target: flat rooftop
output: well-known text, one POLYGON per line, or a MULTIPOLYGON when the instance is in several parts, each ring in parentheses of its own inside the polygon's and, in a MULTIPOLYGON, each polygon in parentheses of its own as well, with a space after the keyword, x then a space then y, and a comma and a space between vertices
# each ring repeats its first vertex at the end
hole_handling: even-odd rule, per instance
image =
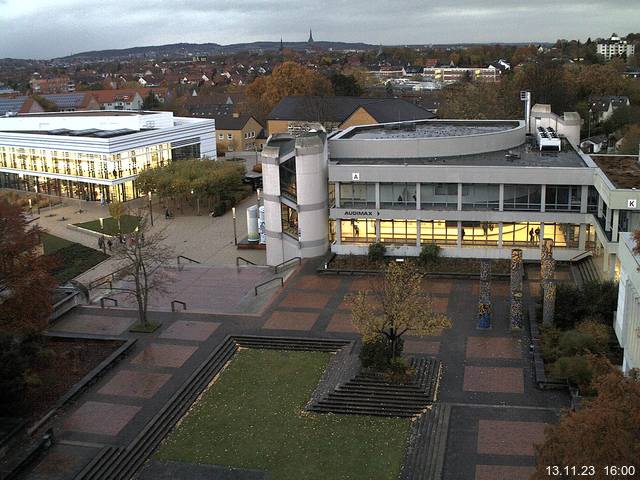
POLYGON ((535 167, 589 168, 570 144, 564 144, 562 151, 544 151, 540 152, 536 146, 523 144, 517 147, 510 149, 477 154, 441 157, 384 158, 331 158, 331 163, 335 165, 433 165, 468 166, 535 167))
POLYGON ((424 138, 458 137, 483 134, 496 133, 511 130, 519 126, 518 121, 475 121, 463 120, 459 121, 451 120, 442 121, 434 120, 426 120, 422 121, 416 121, 356 127, 342 135, 339 139, 356 139, 360 140, 373 139, 401 139, 424 138))
POLYGON ((15 115, 17 117, 100 117, 127 116, 150 115, 159 113, 155 111, 135 111, 113 110, 101 110, 99 111, 93 110, 87 111, 75 111, 53 112, 47 112, 23 113, 15 115))
POLYGON ((112 138, 152 130, 152 129, 132 130, 134 129, 121 128, 123 129, 110 130, 92 129, 76 130, 60 129, 37 131, 22 131, 0 130, 5 133, 31 134, 80 137, 101 138, 112 138))
POLYGON ((640 188, 640 166, 638 156, 628 156, 614 155, 610 156, 592 155, 591 157, 598 166, 605 174, 609 180, 613 183, 615 188, 624 189, 629 189, 640 188))

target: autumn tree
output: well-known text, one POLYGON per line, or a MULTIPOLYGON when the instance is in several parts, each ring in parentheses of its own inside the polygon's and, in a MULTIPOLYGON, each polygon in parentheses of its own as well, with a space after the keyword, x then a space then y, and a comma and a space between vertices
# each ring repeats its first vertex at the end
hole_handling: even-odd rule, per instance
POLYGON ((117 243, 114 247, 114 259, 123 267, 120 271, 120 277, 124 282, 123 286, 113 289, 135 299, 138 312, 138 326, 142 329, 147 329, 153 326, 148 321, 147 314, 150 295, 154 292, 158 294, 166 293, 166 287, 172 279, 165 269, 160 268, 171 259, 174 254, 172 248, 165 244, 165 237, 162 231, 158 230, 151 232, 148 217, 143 212, 139 212, 140 222, 135 231, 128 235, 123 243, 117 243))
POLYGON ((423 287, 423 275, 411 264, 406 262, 402 263, 390 262, 382 279, 372 285, 372 292, 360 291, 351 299, 353 323, 365 342, 382 336, 391 344, 392 359, 401 353, 398 345, 403 335, 407 333, 424 336, 433 335, 443 328, 451 327, 451 322, 446 315, 434 312, 431 297, 425 294, 423 287), (381 309, 375 307, 380 303, 381 309))
POLYGON ((121 217, 125 214, 126 208, 123 202, 118 201, 114 201, 109 204, 109 215, 117 221, 118 227, 118 232, 121 232, 121 217))
POLYGON ((621 146, 620 153, 624 154, 633 155, 637 155, 640 150, 640 124, 635 124, 627 127, 625 131, 621 146))
POLYGON ((38 227, 29 225, 19 207, 0 199, 0 271, 0 332, 13 335, 28 335, 40 331, 46 327, 48 318, 51 312, 51 294, 56 282, 50 272, 55 266, 55 259, 42 255, 39 247, 42 230, 38 227))
POLYGON ((596 466, 594 479, 606 479, 611 477, 605 474, 604 466, 634 465, 638 469, 638 460, 640 456, 640 382, 637 378, 624 376, 616 369, 610 365, 603 369, 604 360, 598 360, 598 374, 593 384, 598 394, 580 410, 566 414, 558 424, 547 428, 544 443, 536 447, 537 467, 533 480, 549 479, 546 465, 591 465, 596 466))
POLYGON ((52 292, 56 282, 50 273, 55 266, 55 260, 51 257, 42 255, 39 247, 41 230, 28 224, 19 206, 10 204, 5 200, 0 200, 0 416, 13 416, 24 408, 24 393, 26 382, 26 373, 34 353, 37 349, 39 334, 46 326, 51 312, 52 292))
POLYGON ((325 96, 333 94, 331 83, 326 77, 295 62, 287 61, 277 66, 270 75, 257 78, 254 82, 249 85, 246 91, 252 111, 257 119, 264 120, 273 107, 284 97, 292 95, 325 96))

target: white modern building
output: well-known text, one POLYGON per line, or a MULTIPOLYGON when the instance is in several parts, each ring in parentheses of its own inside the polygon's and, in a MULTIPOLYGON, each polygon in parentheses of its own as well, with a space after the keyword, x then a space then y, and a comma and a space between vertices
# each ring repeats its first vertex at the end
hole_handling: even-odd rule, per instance
POLYGON ((635 54, 635 45, 629 43, 625 40, 623 40, 614 33, 610 38, 597 43, 597 54, 602 55, 607 62, 613 57, 619 57, 624 56, 629 57, 635 54))
POLYGON ((176 117, 170 112, 85 111, 21 114, 0 117, 0 187, 10 188, 93 201, 130 200, 145 194, 137 189, 136 177, 143 170, 183 159, 202 158, 216 159, 215 124, 214 120, 176 117))
POLYGON ((443 255, 472 258, 509 258, 512 247, 522 248, 525 259, 540 259, 541 239, 550 238, 555 242, 555 259, 567 261, 590 251, 602 278, 615 278, 619 233, 640 227, 640 167, 635 159, 604 156, 590 157, 577 149, 581 120, 575 112, 554 115, 546 105, 535 105, 525 121, 422 120, 350 127, 327 136, 324 132, 309 133, 297 138, 284 134, 271 135, 263 153, 263 167, 268 264, 275 264, 295 256, 307 257, 318 256, 330 251, 339 254, 366 254, 370 243, 381 241, 386 245, 388 255, 418 255, 423 245, 435 243, 442 247, 443 255))
POLYGON ((640 369, 640 257, 634 253, 635 243, 630 233, 622 233, 618 255, 620 262, 620 269, 618 303, 614 325, 614 329, 620 345, 624 349, 622 369, 624 373, 628 373, 630 369, 640 369))

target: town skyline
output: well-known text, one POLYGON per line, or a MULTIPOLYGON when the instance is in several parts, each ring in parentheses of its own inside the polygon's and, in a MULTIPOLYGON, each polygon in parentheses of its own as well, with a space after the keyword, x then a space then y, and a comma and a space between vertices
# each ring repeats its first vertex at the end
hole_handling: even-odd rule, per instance
POLYGON ((613 32, 623 35, 633 30, 638 7, 624 0, 573 0, 559 6, 548 0, 525 6, 514 0, 499 0, 489 5, 473 0, 467 0, 453 7, 441 0, 430 2, 429 7, 416 0, 397 1, 391 13, 387 6, 378 3, 350 2, 331 2, 305 7, 304 12, 289 1, 265 2, 261 0, 223 1, 215 5, 197 0, 184 1, 177 12, 156 1, 138 6, 115 0, 107 5, 66 0, 56 1, 55 12, 51 12, 51 2, 36 0, 27 4, 16 0, 0 0, 0 25, 7 35, 0 49, 0 58, 51 59, 89 51, 168 45, 178 43, 216 43, 222 45, 267 41, 304 42, 312 28, 316 41, 380 44, 389 46, 481 43, 549 43, 561 38, 583 40, 609 36, 613 32), (576 12, 580 12, 582 21, 573 21, 576 12), (188 30, 171 26, 188 25, 188 30), (360 20, 354 25, 353 18, 360 20))

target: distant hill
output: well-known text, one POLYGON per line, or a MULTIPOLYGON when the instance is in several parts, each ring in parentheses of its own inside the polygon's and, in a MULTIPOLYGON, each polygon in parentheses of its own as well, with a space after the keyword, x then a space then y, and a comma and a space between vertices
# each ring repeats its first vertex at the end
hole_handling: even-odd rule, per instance
MULTIPOLYGON (((93 60, 120 60, 130 58, 183 57, 193 55, 231 54, 246 51, 277 51, 280 47, 280 42, 262 41, 258 42, 223 45, 215 43, 204 43, 200 44, 188 43, 181 43, 157 46, 134 47, 122 49, 114 49, 84 52, 54 59, 62 61, 93 60)), ((315 47, 324 50, 371 50, 379 46, 362 43, 333 42, 325 41, 319 41, 314 43, 315 47)), ((284 47, 296 50, 304 50, 310 47, 307 42, 284 42, 284 47)))

